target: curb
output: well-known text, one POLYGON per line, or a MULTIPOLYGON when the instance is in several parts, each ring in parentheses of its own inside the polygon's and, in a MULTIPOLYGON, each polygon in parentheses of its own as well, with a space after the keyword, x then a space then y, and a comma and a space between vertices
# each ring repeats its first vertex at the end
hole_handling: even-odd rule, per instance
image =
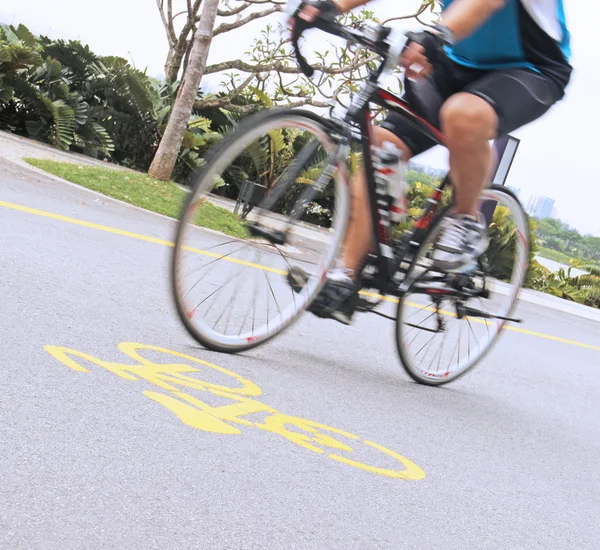
POLYGON ((569 301, 565 299, 529 289, 521 289, 518 300, 558 311, 571 315, 580 317, 595 322, 600 323, 600 309, 593 308, 585 305, 569 301))

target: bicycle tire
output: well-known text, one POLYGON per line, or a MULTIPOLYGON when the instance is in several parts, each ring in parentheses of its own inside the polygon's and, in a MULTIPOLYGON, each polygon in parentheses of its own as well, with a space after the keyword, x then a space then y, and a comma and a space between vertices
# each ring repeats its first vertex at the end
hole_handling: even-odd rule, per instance
MULTIPOLYGON (((434 372, 426 371, 418 367, 410 356, 408 346, 408 333, 403 333, 402 327, 408 319, 407 312, 420 308, 422 304, 410 303, 411 293, 409 289, 399 300, 396 321, 396 344, 402 366, 408 375, 418 383, 433 386, 438 386, 454 381, 468 372, 483 360, 496 344, 507 321, 506 319, 496 319, 492 331, 488 330, 491 325, 488 319, 484 319, 488 341, 471 359, 469 349, 469 358, 465 364, 459 365, 456 369, 440 370, 434 372)), ((527 262, 529 251, 529 227, 526 214, 517 197, 509 190, 502 186, 493 185, 484 191, 482 198, 486 200, 496 200, 504 206, 509 205, 509 209, 515 219, 516 226, 514 238, 515 242, 514 265, 508 295, 502 283, 492 280, 495 291, 507 297, 501 311, 503 317, 510 317, 516 306, 519 292, 524 282, 527 271, 527 262)), ((431 245, 440 229, 441 223, 451 209, 447 209, 433 223, 417 253, 416 258, 421 258, 431 245)), ((452 311, 445 310, 441 314, 449 319, 455 318, 458 322, 458 316, 454 316, 452 311)), ((473 329, 469 318, 481 324, 481 320, 467 315, 465 318, 472 333, 473 329)), ((426 310, 428 314, 432 309, 424 307, 420 311, 426 310)), ((420 330, 435 332, 423 326, 420 330)), ((413 323, 407 325, 411 330, 415 327, 413 323)), ((460 361, 460 349, 457 358, 457 365, 460 361)), ((460 348, 460 334, 457 348, 460 348)), ((441 358, 442 351, 436 351, 441 358)), ((413 266, 412 271, 417 268, 413 266)))
POLYGON ((242 146, 257 136, 277 129, 286 128, 286 124, 312 132, 321 140, 324 149, 333 154, 337 151, 338 144, 332 137, 326 120, 309 111, 290 109, 273 109, 244 118, 236 130, 210 151, 205 164, 195 175, 192 190, 183 208, 178 225, 171 265, 171 275, 172 293, 177 312, 184 326, 193 338, 208 349, 222 352, 235 353, 261 345, 280 333, 298 319, 318 293, 325 281, 325 274, 333 266, 345 232, 349 216, 349 196, 348 171, 344 160, 337 159, 336 168, 329 184, 334 186, 335 208, 332 225, 333 231, 331 241, 321 256, 315 274, 303 290, 293 298, 296 309, 287 311, 271 323, 267 318, 267 326, 255 331, 253 319, 252 334, 246 333, 236 336, 218 333, 206 325, 195 321, 182 295, 181 283, 178 279, 181 275, 179 265, 184 252, 186 230, 193 205, 209 193, 214 181, 214 176, 222 169, 226 160, 242 150, 242 146))

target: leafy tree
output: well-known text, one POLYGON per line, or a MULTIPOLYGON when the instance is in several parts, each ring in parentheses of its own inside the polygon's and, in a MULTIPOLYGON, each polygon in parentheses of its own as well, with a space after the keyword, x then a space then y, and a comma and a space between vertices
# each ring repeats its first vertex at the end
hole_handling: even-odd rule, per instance
POLYGON ((592 236, 590 235, 585 237, 585 246, 586 256, 592 260, 596 261, 600 261, 600 237, 592 236))
POLYGON ((160 133, 160 118, 165 115, 160 84, 133 68, 122 58, 97 56, 86 46, 77 41, 51 40, 45 37, 36 37, 21 25, 17 27, 0 28, 0 126, 13 132, 45 141, 63 149, 72 149, 94 157, 105 158, 141 169, 147 168, 160 133))
POLYGON ((591 266, 574 261, 567 270, 560 268, 556 274, 545 268, 541 267, 542 277, 538 278, 533 288, 540 291, 575 302, 588 305, 596 308, 600 307, 600 270, 591 266), (590 273, 578 276, 572 276, 572 269, 577 267, 590 270, 590 273))
POLYGON ((584 237, 576 230, 570 227, 560 220, 551 218, 546 218, 539 221, 538 236, 539 234, 541 244, 551 249, 571 255, 574 259, 580 257, 595 261, 600 260, 600 237, 589 235, 584 237))
MULTIPOLYGON (((244 58, 204 66, 213 37, 236 30, 252 21, 280 11, 284 3, 276 0, 229 0, 221 3, 221 10, 217 9, 218 0, 191 0, 176 14, 172 0, 156 0, 170 48, 166 66, 169 81, 173 81, 183 70, 183 84, 168 125, 150 170, 152 177, 169 179, 185 132, 185 119, 190 116, 193 109, 222 108, 246 114, 257 109, 261 104, 243 99, 268 95, 274 104, 329 106, 329 101, 344 103, 364 80, 367 70, 373 67, 377 57, 364 49, 352 46, 332 46, 330 50, 316 54, 320 61, 315 66, 321 75, 312 80, 301 76, 294 57, 288 34, 281 25, 267 25, 244 58), (202 75, 224 73, 222 91, 211 96, 196 97, 202 75), (178 33, 176 29, 176 19, 182 16, 184 22, 178 33), (217 14, 225 21, 216 24, 217 14), (227 19, 236 16, 234 22, 227 19)), ((346 15, 346 22, 358 24, 366 20, 376 20, 374 13, 364 9, 360 14, 346 15)), ((417 13, 407 17, 418 16, 428 9, 433 10, 437 4, 434 0, 424 0, 417 13)))
POLYGON ((179 91, 157 151, 149 170, 149 175, 158 179, 166 180, 170 178, 178 158, 180 150, 201 82, 205 70, 214 32, 214 28, 219 0, 204 0, 201 19, 195 32, 189 56, 189 63, 186 69, 179 91))
MULTIPOLYGON (((166 34, 169 47, 165 68, 165 74, 168 82, 175 82, 183 72, 184 75, 189 64, 194 35, 201 20, 201 14, 202 0, 186 1, 185 6, 182 1, 172 0, 156 0, 157 5, 166 34)), ((220 24, 213 31, 213 37, 244 27, 251 22, 281 11, 285 2, 270 0, 257 0, 231 1, 223 1, 221 7, 217 12, 220 24)))
POLYGON ((38 40, 23 24, 18 27, 0 27, 0 126, 15 132, 48 142, 62 149, 75 148, 93 156, 110 154, 114 148, 111 138, 104 127, 96 119, 90 104, 79 90, 73 88, 73 73, 46 50, 47 40, 38 40))
MULTIPOLYGON (((516 226, 508 208, 501 206, 496 206, 488 232, 489 244, 486 255, 492 276, 502 280, 509 280, 512 275, 517 239, 516 226)), ((539 249, 535 235, 537 224, 534 219, 529 218, 529 238, 530 246, 528 262, 528 270, 524 284, 529 285, 539 275, 538 271, 541 266, 534 260, 539 249)))
POLYGON ((554 237, 560 234, 564 231, 564 224, 560 220, 552 218, 545 218, 538 221, 538 232, 539 236, 543 238, 554 237))

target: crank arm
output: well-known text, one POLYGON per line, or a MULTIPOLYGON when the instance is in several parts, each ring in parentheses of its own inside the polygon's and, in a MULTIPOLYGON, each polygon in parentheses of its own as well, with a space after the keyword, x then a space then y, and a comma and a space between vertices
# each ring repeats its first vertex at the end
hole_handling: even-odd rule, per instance
POLYGON ((403 323, 407 326, 421 330, 433 333, 437 333, 444 332, 443 330, 438 329, 434 329, 417 325, 410 323, 403 323))

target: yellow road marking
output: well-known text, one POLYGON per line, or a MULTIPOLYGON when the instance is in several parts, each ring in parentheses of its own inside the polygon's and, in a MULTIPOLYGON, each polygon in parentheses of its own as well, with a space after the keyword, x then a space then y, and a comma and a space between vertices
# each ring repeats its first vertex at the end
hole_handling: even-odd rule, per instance
MULTIPOLYGON (((508 325, 505 325, 503 329, 514 332, 563 343, 596 351, 600 351, 600 347, 560 337, 550 335, 542 333, 508 325)), ((362 294, 371 297, 394 303, 399 303, 398 298, 387 296, 383 297, 375 293, 361 291, 362 294)), ((411 302, 406 302, 408 306, 431 311, 435 309, 430 307, 423 308, 422 304, 411 302)), ((444 310, 439 310, 443 315, 454 316, 456 315, 452 312, 444 310)), ((470 318, 471 321, 486 324, 485 320, 474 318, 470 318)))
MULTIPOLYGON (((7 202, 0 200, 0 207, 3 207, 44 217, 105 232, 119 235, 135 239, 170 247, 175 247, 174 243, 169 241, 141 234, 81 220, 7 202)), ((287 272, 266 266, 230 257, 225 257, 221 254, 185 246, 181 247, 187 251, 204 255, 209 257, 218 258, 228 262, 242 265, 278 274, 287 275, 287 272)))
POLYGON ((581 347, 589 349, 596 351, 600 351, 600 347, 587 344, 572 340, 550 335, 516 327, 510 326, 505 326, 503 330, 507 330, 531 336, 537 337, 567 344, 575 346, 581 347))
MULTIPOLYGON (((0 201, 0 206, 14 210, 52 219, 101 231, 174 248, 174 243, 170 241, 95 223, 85 221, 4 201, 0 201)), ((600 352, 600 347, 564 338, 510 326, 505 326, 504 329, 514 332, 584 348, 600 352)), ((185 246, 185 250, 216 258, 221 258, 226 261, 286 276, 287 272, 259 264, 228 257, 223 257, 215 253, 185 246)), ((363 295, 394 303, 399 303, 397 298, 388 296, 382 297, 378 294, 362 291, 363 295)), ((408 302, 411 307, 422 307, 417 304, 408 302)), ((451 311, 443 313, 452 315, 451 311)), ((485 322, 477 319, 476 321, 485 322)))
POLYGON ((117 347, 129 359, 124 364, 106 361, 73 349, 48 345, 43 348, 53 357, 74 371, 86 373, 90 372, 81 362, 94 364, 125 380, 150 382, 163 391, 143 391, 143 395, 169 410, 184 424, 200 431, 228 435, 239 435, 244 433, 239 427, 256 428, 277 435, 306 449, 340 463, 362 470, 392 478, 408 480, 423 480, 426 473, 415 463, 394 451, 353 434, 330 426, 302 418, 281 413, 267 404, 252 398, 262 395, 262 391, 257 385, 235 373, 219 366, 182 353, 155 346, 124 342, 117 347), (361 454, 348 443, 366 445, 393 459, 385 462, 395 464, 396 468, 388 468, 359 461, 361 454), (223 386, 196 378, 196 374, 211 374, 210 380, 215 373, 232 377, 233 387, 223 386), (145 351, 161 354, 171 360, 177 359, 177 363, 155 363, 144 356, 145 351), (191 390, 211 401, 204 401, 190 394, 191 390), (256 413, 269 414, 261 420, 255 417, 256 413), (219 398, 217 405, 211 404, 215 396, 219 398), (346 438, 350 442, 342 441, 334 436, 346 438), (353 458, 339 454, 348 452, 353 458))

